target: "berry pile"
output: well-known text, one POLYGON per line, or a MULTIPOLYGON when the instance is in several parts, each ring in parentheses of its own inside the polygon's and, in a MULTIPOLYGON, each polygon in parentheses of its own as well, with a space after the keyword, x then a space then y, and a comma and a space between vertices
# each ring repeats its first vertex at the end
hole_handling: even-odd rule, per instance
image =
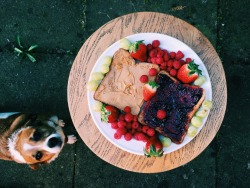
POLYGON ((171 76, 176 77, 178 71, 182 65, 188 63, 192 61, 192 59, 190 58, 186 58, 186 60, 182 59, 184 58, 184 54, 180 51, 174 52, 169 52, 165 49, 162 49, 158 46, 160 46, 160 41, 158 40, 153 40, 151 44, 147 44, 147 49, 148 57, 147 62, 155 64, 158 64, 161 70, 166 70, 171 76))
POLYGON ((140 141, 147 142, 149 138, 155 135, 156 134, 154 129, 149 127, 150 126, 141 125, 138 121, 138 116, 132 115, 131 112, 131 108, 128 106, 126 106, 116 122, 111 123, 111 128, 116 130, 114 134, 114 138, 117 139, 121 139, 123 136, 126 141, 130 141, 133 138, 138 141, 140 141))

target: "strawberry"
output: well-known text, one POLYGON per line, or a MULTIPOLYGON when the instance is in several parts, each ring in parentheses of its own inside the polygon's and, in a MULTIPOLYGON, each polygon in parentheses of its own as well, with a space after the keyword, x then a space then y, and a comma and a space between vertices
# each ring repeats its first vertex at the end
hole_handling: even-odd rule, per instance
POLYGON ((195 81, 198 77, 198 76, 202 74, 201 70, 199 69, 198 68, 199 65, 195 64, 194 61, 193 61, 188 64, 186 64, 182 65, 180 69, 179 69, 177 73, 177 77, 181 82, 186 83, 191 83, 195 81))
POLYGON ((120 111, 116 108, 114 106, 108 105, 103 105, 101 112, 101 120, 105 122, 111 123, 116 122, 119 117, 120 113, 120 111))
POLYGON ((143 99, 146 101, 150 100, 155 94, 157 89, 157 88, 160 86, 155 83, 157 82, 151 81, 147 83, 143 86, 143 99))
POLYGON ((147 60, 147 47, 143 42, 143 40, 139 41, 137 41, 130 46, 129 50, 130 54, 133 58, 142 62, 146 62, 147 60))
POLYGON ((146 143, 146 145, 144 149, 144 155, 147 157, 151 157, 151 156, 155 157, 159 157, 163 156, 163 146, 161 142, 157 136, 153 136, 151 137, 150 137, 146 143))

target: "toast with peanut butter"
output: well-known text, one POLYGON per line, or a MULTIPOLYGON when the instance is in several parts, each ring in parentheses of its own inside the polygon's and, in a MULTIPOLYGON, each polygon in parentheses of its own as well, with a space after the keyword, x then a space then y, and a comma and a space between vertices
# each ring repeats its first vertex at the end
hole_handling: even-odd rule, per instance
MULTIPOLYGON (((140 80, 141 75, 148 75, 149 69, 151 68, 155 68, 159 71, 158 65, 149 63, 142 62, 136 63, 134 59, 130 56, 129 52, 123 49, 120 49, 115 52, 110 66, 110 70, 105 76, 99 85, 97 89, 94 94, 94 99, 102 102, 116 107, 122 111, 126 106, 131 106, 131 114, 135 115, 139 114, 141 107, 143 103, 143 98, 142 91, 144 83, 141 83, 140 80)), ((149 81, 155 80, 155 76, 149 76, 149 81)))

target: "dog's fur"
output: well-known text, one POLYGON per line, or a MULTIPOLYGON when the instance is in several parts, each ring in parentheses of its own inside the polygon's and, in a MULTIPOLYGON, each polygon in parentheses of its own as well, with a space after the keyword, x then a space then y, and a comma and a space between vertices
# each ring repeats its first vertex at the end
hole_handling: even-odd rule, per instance
POLYGON ((0 118, 0 159, 14 161, 18 163, 24 163, 29 165, 33 169, 37 169, 42 164, 47 164, 51 162, 57 158, 63 147, 65 142, 66 143, 72 144, 76 141, 76 137, 72 135, 65 137, 62 127, 64 126, 63 120, 59 120, 57 116, 49 116, 37 114, 21 113, 13 113, 5 118, 0 118))

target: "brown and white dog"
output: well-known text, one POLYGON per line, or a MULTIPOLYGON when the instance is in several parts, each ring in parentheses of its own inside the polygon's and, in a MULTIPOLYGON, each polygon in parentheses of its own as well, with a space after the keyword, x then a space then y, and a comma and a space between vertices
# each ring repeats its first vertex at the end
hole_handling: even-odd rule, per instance
POLYGON ((0 159, 14 161, 18 163, 24 163, 29 165, 32 169, 36 169, 42 164, 47 164, 51 162, 57 158, 63 147, 65 143, 71 144, 75 143, 76 139, 74 135, 65 136, 62 128, 65 124, 63 120, 59 120, 57 116, 48 116, 36 114, 20 113, 0 113, 0 159))

